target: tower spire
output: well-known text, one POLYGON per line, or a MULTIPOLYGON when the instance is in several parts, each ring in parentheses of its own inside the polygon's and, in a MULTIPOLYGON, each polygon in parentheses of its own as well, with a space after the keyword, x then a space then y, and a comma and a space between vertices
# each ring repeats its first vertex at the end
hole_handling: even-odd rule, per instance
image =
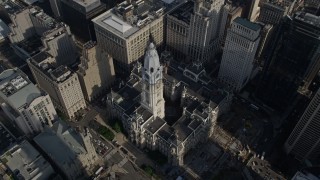
POLYGON ((164 116, 164 106, 163 89, 162 74, 163 68, 160 64, 159 57, 157 51, 156 52, 156 47, 153 42, 150 42, 150 43, 145 54, 143 70, 142 72, 143 74, 142 80, 143 84, 142 89, 142 94, 141 103, 144 107, 148 109, 153 113, 154 117, 158 117, 163 118, 164 116))

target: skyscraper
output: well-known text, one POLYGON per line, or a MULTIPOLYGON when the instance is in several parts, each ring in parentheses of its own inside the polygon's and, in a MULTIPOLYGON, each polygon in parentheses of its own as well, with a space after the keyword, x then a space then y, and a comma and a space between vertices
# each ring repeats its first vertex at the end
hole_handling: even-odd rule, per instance
POLYGON ((84 45, 80 64, 77 72, 82 89, 86 100, 91 101, 101 95, 110 87, 114 80, 115 74, 113 65, 113 61, 112 57, 105 52, 102 52, 100 48, 95 43, 90 41, 84 45))
POLYGON ((228 30, 226 41, 223 54, 218 77, 224 83, 236 91, 241 90, 248 82, 250 78, 253 69, 255 57, 256 52, 259 44, 260 38, 260 31, 261 27, 257 24, 251 22, 245 19, 238 17, 233 22, 231 26, 228 30))
POLYGON ((9 39, 11 43, 17 43, 29 38, 30 38, 36 34, 36 32, 33 26, 33 24, 29 15, 30 13, 30 8, 25 6, 25 5, 18 1, 5 1, 7 2, 3 2, 2 6, 5 13, 10 19, 12 23, 8 25, 11 31, 9 35, 9 39))
POLYGON ((189 46, 187 45, 188 40, 190 25, 191 13, 192 15, 194 7, 194 3, 193 1, 189 1, 174 10, 166 16, 167 25, 166 26, 166 49, 170 51, 173 56, 178 60, 182 62, 187 63, 187 55, 189 46))
POLYGON ((285 144, 285 150, 286 152, 294 155, 297 159, 301 161, 307 159, 311 159, 318 158, 320 154, 320 133, 319 129, 320 123, 320 88, 314 96, 305 111, 292 132, 285 144))
POLYGON ((56 63, 59 65, 69 65, 73 64, 76 60, 78 56, 76 49, 75 40, 73 35, 70 31, 69 26, 65 25, 66 24, 61 23, 54 28, 44 33, 41 39, 44 47, 43 49, 46 51, 56 59, 56 63))
POLYGON ((260 11, 260 7, 258 6, 260 2, 260 0, 252 0, 250 4, 250 8, 248 18, 251 22, 255 22, 257 19, 259 15, 260 11))
POLYGON ((188 52, 188 58, 193 61, 207 62, 212 56, 216 53, 220 46, 220 41, 223 35, 224 28, 222 30, 218 27, 225 27, 227 16, 228 10, 224 8, 224 0, 216 0, 212 1, 206 0, 197 0, 194 4, 194 10, 191 16, 190 27, 187 44, 189 45, 188 52))
POLYGON ((42 131, 45 124, 51 126, 53 121, 57 119, 57 114, 50 99, 49 95, 45 93, 40 91, 28 78, 23 72, 18 69, 11 69, 3 71, 0 75, 0 98, 2 101, 1 107, 11 120, 22 130, 25 135, 29 136, 42 131))
MULTIPOLYGON (((93 23, 91 20, 102 13, 106 11, 106 5, 99 0, 59 0, 59 1, 56 7, 60 8, 60 13, 62 16, 63 21, 69 25, 72 32, 74 34, 82 41, 85 42, 91 40, 95 41, 96 39, 93 23)), ((53 0, 52 3, 54 5, 56 4, 53 0)))
POLYGON ((311 83, 316 76, 320 68, 320 17, 304 12, 297 12, 294 16, 285 18, 280 28, 276 30, 276 38, 272 42, 274 47, 270 49, 269 56, 266 63, 271 65, 265 66, 265 74, 258 91, 257 95, 267 103, 275 108, 282 109, 292 103, 297 96, 297 90, 303 94, 309 94, 309 87, 311 83))
POLYGON ((70 70, 67 66, 63 65, 56 65, 55 59, 49 54, 45 52, 41 52, 28 60, 28 64, 35 79, 40 88, 47 92, 50 96, 56 108, 66 115, 70 118, 74 118, 79 110, 85 108, 86 104, 80 84, 79 80, 78 75, 70 70))
POLYGON ((289 1, 291 0, 280 2, 277 1, 263 2, 260 9, 260 14, 258 20, 258 21, 269 24, 274 24, 272 25, 278 24, 283 17, 290 14, 293 8, 294 4, 294 2, 289 1))

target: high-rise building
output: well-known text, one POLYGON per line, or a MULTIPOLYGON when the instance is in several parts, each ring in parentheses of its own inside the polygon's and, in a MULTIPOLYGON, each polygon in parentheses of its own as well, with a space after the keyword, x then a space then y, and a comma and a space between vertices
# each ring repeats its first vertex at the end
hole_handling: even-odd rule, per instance
POLYGON ((259 23, 261 26, 262 27, 261 32, 261 38, 258 49, 256 55, 256 59, 260 62, 258 63, 262 63, 264 62, 261 62, 265 60, 266 52, 267 54, 266 49, 268 48, 271 41, 272 36, 273 38, 274 26, 270 24, 267 24, 259 23))
POLYGON ((262 3, 260 10, 260 14, 258 20, 258 21, 269 24, 273 24, 274 25, 279 24, 280 21, 284 16, 292 14, 291 13, 294 5, 294 1, 288 0, 281 2, 280 2, 277 0, 273 1, 271 1, 262 3))
POLYGON ((8 16, 11 22, 9 25, 11 32, 9 36, 9 39, 11 43, 17 43, 30 38, 37 34, 34 28, 29 13, 30 15, 30 8, 32 8, 33 7, 28 7, 20 2, 19 1, 15 1, 7 0, 9 1, 2 2, 2 9, 4 12, 6 16, 8 16))
POLYGON ((97 42, 100 47, 114 58, 114 64, 116 69, 116 73, 118 74, 124 71, 129 73, 129 69, 132 67, 134 62, 141 60, 145 52, 150 36, 157 47, 163 45, 164 41, 164 14, 177 5, 173 5, 166 7, 154 7, 153 3, 149 1, 137 0, 139 1, 125 1, 119 4, 115 7, 102 14, 94 19, 93 20, 97 38, 97 42))
POLYGON ((89 170, 93 168, 94 164, 99 158, 94 147, 92 143, 92 137, 89 131, 79 132, 69 126, 64 122, 60 121, 56 121, 50 129, 46 128, 44 132, 40 134, 33 139, 35 142, 43 151, 55 164, 64 174, 64 179, 74 180, 83 179, 87 179, 90 178, 85 175, 88 174, 89 170))
POLYGON ((260 33, 261 27, 257 24, 251 22, 245 19, 238 17, 233 22, 228 30, 223 54, 218 77, 222 82, 234 90, 237 91, 241 90, 248 82, 250 80, 252 71, 253 70, 256 52, 259 44, 260 38, 260 33))
POLYGON ((0 98, 2 102, 1 106, 4 111, 13 122, 23 131, 25 135, 30 136, 43 130, 43 126, 47 125, 51 126, 53 121, 57 119, 57 114, 50 99, 49 95, 45 93, 40 91, 28 78, 23 72, 18 69, 11 69, 3 71, 0 75, 0 98))
POLYGON ((313 160, 320 156, 320 133, 318 129, 320 125, 320 88, 314 96, 303 114, 285 144, 285 151, 295 156, 295 158, 301 161, 308 159, 313 160))
POLYGON ((109 88, 113 83, 115 76, 112 57, 105 52, 102 52, 95 42, 91 42, 86 43, 83 47, 82 57, 80 58, 81 62, 78 68, 79 68, 77 72, 79 79, 84 95, 84 96, 87 101, 91 101, 106 92, 107 88, 109 88))
POLYGON ((249 13, 248 18, 251 22, 255 22, 257 19, 259 15, 260 11, 260 7, 258 6, 260 1, 261 0, 251 0, 249 13))
POLYGON ((163 68, 160 64, 158 53, 157 53, 155 45, 151 43, 148 48, 145 55, 144 64, 144 68, 142 72, 143 73, 142 78, 142 87, 141 102, 142 106, 150 111, 154 116, 155 117, 164 118, 164 104, 165 102, 163 96, 163 79, 162 74, 163 68))
POLYGON ((187 42, 188 46, 188 58, 193 61, 206 62, 211 59, 214 54, 218 51, 220 47, 221 39, 223 37, 224 29, 228 13, 228 9, 224 5, 224 0, 216 0, 212 1, 206 0, 199 0, 194 2, 194 10, 191 16, 189 33, 187 42))
POLYGON ((167 23, 166 30, 166 47, 176 59, 180 61, 185 62, 187 61, 188 46, 187 42, 188 40, 190 24, 191 14, 193 13, 194 3, 193 1, 189 1, 184 4, 171 12, 171 13, 167 14, 166 19, 167 23))
POLYGON ((72 32, 72 33, 76 35, 78 39, 84 42, 91 40, 95 41, 96 39, 94 28, 93 24, 91 20, 102 13, 106 11, 106 5, 99 0, 58 0, 60 1, 58 7, 60 7, 61 12, 63 21, 69 25, 72 32))
POLYGON ((30 12, 29 15, 34 28, 37 34, 37 35, 42 36, 44 32, 54 28, 59 25, 59 24, 56 20, 49 16, 45 13, 43 11, 41 8, 35 6, 29 9, 30 12))
POLYGON ((14 146, 0 156, 1 157, 0 164, 1 166, 1 162, 5 164, 5 166, 11 173, 11 178, 16 179, 36 179, 43 180, 51 178, 55 178, 56 174, 52 167, 36 149, 27 141, 24 141, 19 144, 14 146))
POLYGON ((39 87, 50 95, 51 98, 55 107, 70 118, 74 118, 79 110, 84 109, 86 105, 85 101, 77 73, 72 72, 67 66, 63 65, 56 65, 55 59, 49 54, 45 52, 41 52, 28 60, 28 64, 35 79, 39 87))
POLYGON ((276 38, 274 38, 272 43, 274 47, 269 49, 269 56, 267 59, 267 63, 264 76, 257 94, 266 103, 280 110, 292 103, 297 96, 297 90, 303 94, 309 94, 309 88, 312 82, 317 75, 320 68, 320 60, 319 62, 320 54, 320 17, 304 12, 297 12, 294 16, 285 18, 284 21, 276 31, 276 38))
POLYGON ((227 35, 227 29, 229 29, 233 20, 237 18, 238 17, 242 17, 243 11, 243 7, 239 6, 235 6, 231 3, 229 4, 226 5, 226 6, 228 10, 228 14, 225 26, 224 29, 226 30, 223 32, 223 36, 221 42, 222 40, 222 44, 224 47, 226 37, 227 35))
POLYGON ((49 0, 51 9, 55 18, 57 19, 61 19, 62 17, 61 9, 60 4, 60 0, 49 0))
POLYGON ((56 60, 57 65, 69 65, 73 64, 76 60, 78 56, 76 48, 75 41, 73 34, 72 35, 69 28, 66 24, 62 23, 50 30, 45 32, 42 37, 41 40, 44 47, 43 50, 47 52, 55 58, 56 60))

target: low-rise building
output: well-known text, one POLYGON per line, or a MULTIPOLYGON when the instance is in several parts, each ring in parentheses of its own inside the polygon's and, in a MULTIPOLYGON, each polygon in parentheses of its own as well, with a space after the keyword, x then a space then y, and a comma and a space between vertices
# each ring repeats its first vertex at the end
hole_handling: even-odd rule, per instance
POLYGON ((27 141, 23 141, 18 145, 16 145, 1 155, 0 164, 4 164, 4 168, 6 168, 10 173, 12 178, 15 179, 46 180, 52 178, 56 176, 56 174, 52 167, 34 147, 27 141))
POLYGON ((29 136, 42 131, 44 125, 48 125, 51 126, 53 121, 57 120, 57 114, 53 106, 53 104, 48 94, 41 91, 33 84, 23 72, 18 69, 10 69, 3 71, 0 75, 0 92, 1 106, 4 111, 8 116, 24 133, 24 134, 29 136))
POLYGON ((62 121, 58 121, 53 125, 51 129, 47 128, 44 132, 35 137, 34 140, 38 146, 42 149, 64 174, 66 178, 71 180, 80 179, 86 179, 86 173, 94 164, 98 160, 98 156, 93 146, 92 142, 91 135, 89 131, 80 133, 74 129, 68 126, 62 121))

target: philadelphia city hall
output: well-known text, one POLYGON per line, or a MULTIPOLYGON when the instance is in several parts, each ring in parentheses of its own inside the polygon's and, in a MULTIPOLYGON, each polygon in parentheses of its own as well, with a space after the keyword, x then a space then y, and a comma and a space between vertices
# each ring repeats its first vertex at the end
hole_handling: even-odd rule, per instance
POLYGON ((161 54, 161 61, 163 65, 160 64, 160 60, 155 45, 151 42, 146 51, 143 65, 138 62, 131 72, 130 77, 127 83, 123 83, 113 89, 107 96, 107 109, 111 118, 117 118, 121 120, 125 129, 129 136, 130 141, 140 148, 147 148, 153 150, 158 150, 168 157, 169 162, 175 165, 183 165, 183 160, 184 156, 190 149, 195 147, 200 141, 204 143, 213 132, 216 125, 216 120, 220 115, 228 110, 232 98, 232 94, 224 90, 208 77, 205 70, 199 62, 188 66, 182 65, 173 60, 169 52, 165 51, 161 54), (171 102, 178 102, 176 106, 166 106, 171 102), (177 113, 176 108, 181 108, 181 114, 177 113), (178 115, 172 123, 172 116, 178 115))

